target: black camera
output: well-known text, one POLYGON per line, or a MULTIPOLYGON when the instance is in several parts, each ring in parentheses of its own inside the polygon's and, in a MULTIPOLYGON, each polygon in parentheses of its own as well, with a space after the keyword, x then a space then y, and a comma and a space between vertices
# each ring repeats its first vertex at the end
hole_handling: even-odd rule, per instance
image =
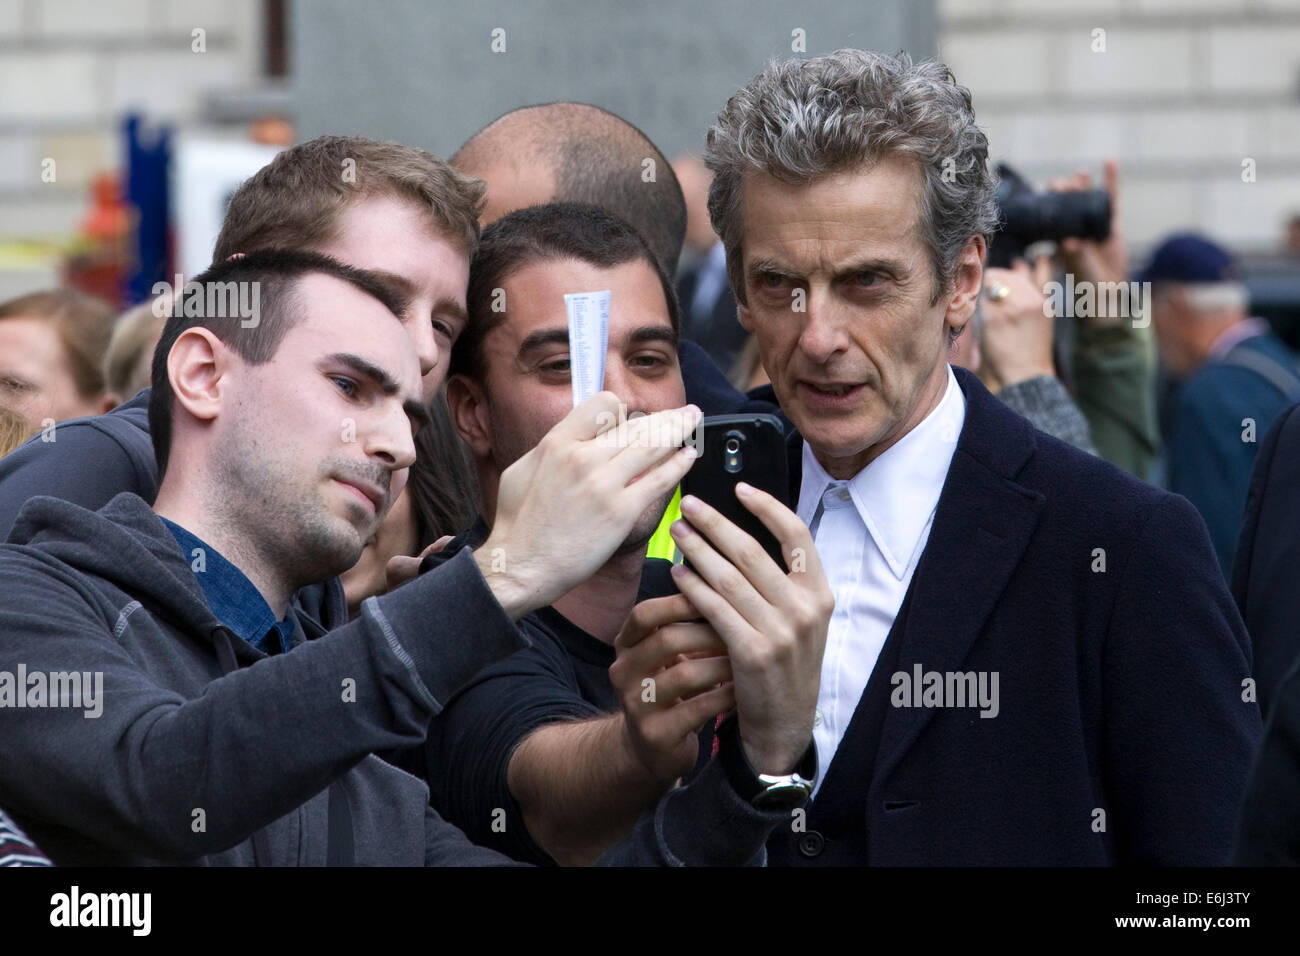
POLYGON ((999 163, 997 170, 1000 180, 995 199, 999 215, 999 228, 991 243, 987 265, 1007 269, 1014 259, 1023 256, 1025 248, 1036 242, 1071 237, 1099 241, 1107 239, 1110 233, 1111 207, 1109 193, 1098 189, 1067 193, 1037 192, 1008 166, 999 163))

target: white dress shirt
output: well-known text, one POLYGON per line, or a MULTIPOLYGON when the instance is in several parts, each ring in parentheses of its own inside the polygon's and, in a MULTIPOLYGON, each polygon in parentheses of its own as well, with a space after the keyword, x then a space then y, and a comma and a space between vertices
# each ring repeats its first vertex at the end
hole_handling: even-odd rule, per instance
POLYGON ((947 388, 938 405, 923 421, 847 482, 831 478, 804 442, 798 516, 810 527, 820 561, 836 601, 828 632, 814 733, 821 770, 814 798, 851 720, 906 593, 930 531, 941 492, 965 418, 965 398, 949 366, 947 388))

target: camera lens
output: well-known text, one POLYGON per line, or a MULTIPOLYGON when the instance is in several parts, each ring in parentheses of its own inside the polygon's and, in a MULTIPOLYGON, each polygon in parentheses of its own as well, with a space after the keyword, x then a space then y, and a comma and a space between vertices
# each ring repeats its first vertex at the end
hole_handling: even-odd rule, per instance
POLYGON ((729 438, 725 444, 725 451, 730 455, 735 455, 740 449, 740 442, 735 438, 729 438))

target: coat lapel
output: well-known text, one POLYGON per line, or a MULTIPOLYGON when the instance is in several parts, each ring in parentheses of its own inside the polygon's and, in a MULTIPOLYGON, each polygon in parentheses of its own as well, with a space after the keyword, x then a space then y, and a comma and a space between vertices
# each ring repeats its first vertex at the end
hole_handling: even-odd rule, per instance
MULTIPOLYGON (((959 671, 1021 560, 1039 520, 1045 497, 1012 480, 1035 451, 1034 428, 991 395, 974 376, 962 369, 954 369, 968 401, 966 419, 941 495, 928 542, 914 575, 912 600, 899 651, 898 670, 912 675, 917 664, 925 671, 959 671)), ((933 717, 934 707, 887 707, 874 776, 875 781, 884 781, 933 717)))
MULTIPOLYGON (((940 497, 932 530, 911 584, 909 613, 904 625, 896 669, 911 674, 918 663, 924 671, 959 671, 1021 559, 1039 520, 1045 497, 1016 483, 1014 478, 1035 452, 1034 428, 991 395, 974 375, 961 368, 953 368, 967 401, 965 422, 940 497)), ((883 781, 916 740, 932 716, 934 707, 887 707, 872 781, 883 781)), ((803 439, 793 433, 790 444, 791 508, 799 499, 803 439)), ((883 685, 887 694, 893 687, 887 680, 883 685)), ((866 709, 859 706, 854 723, 866 709)))

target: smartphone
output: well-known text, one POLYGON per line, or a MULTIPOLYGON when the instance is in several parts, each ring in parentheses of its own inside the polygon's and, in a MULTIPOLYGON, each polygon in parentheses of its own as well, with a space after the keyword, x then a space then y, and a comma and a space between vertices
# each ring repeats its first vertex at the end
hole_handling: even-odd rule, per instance
POLYGON ((697 448, 699 455, 682 481, 682 491, 704 501, 757 541, 784 572, 788 569, 779 541, 756 516, 747 510, 735 493, 736 483, 743 481, 772 495, 783 503, 788 503, 788 475, 786 438, 782 421, 772 414, 725 415, 702 418, 697 448))

